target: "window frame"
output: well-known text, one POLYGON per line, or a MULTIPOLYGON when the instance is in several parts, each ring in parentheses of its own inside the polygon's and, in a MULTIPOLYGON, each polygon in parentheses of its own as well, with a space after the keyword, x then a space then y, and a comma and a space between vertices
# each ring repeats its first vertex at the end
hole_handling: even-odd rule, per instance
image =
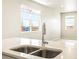
MULTIPOLYGON (((20 25, 21 31, 23 33, 30 32, 36 32, 40 31, 40 29, 41 25, 40 27, 41 21, 41 13, 35 13, 38 14, 40 18, 37 20, 39 24, 38 24, 37 28, 39 29, 37 29, 34 31, 33 31, 32 26, 33 25, 29 24, 29 29, 30 27, 29 31, 22 30, 24 29, 22 28, 23 26, 23 21, 22 16, 20 13, 21 21, 20 19, 21 23, 21 27, 20 25)), ((32 13, 33 9, 31 8, 29 8, 26 6, 23 7, 22 5, 21 10, 21 14, 23 9, 24 10, 25 9, 31 11, 28 13, 32 14, 33 12, 32 13)), ((27 18, 30 24, 32 21, 32 17, 30 21, 28 18, 27 18)), ((39 12, 41 12, 40 10, 39 12)), ((37 11, 38 11, 38 10, 37 9, 37 11)), ((35 25, 35 27, 36 27, 36 26, 35 25)))

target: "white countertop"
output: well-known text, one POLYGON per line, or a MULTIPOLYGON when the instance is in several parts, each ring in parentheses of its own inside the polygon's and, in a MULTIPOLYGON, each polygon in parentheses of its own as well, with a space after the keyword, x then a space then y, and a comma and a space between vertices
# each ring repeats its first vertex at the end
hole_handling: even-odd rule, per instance
MULTIPOLYGON (((17 52, 10 50, 12 48, 18 46, 26 45, 30 45, 41 46, 41 40, 36 39, 22 38, 10 38, 6 39, 3 39, 3 46, 2 44, 3 48, 2 50, 4 51, 2 52, 6 54, 20 59, 20 58, 23 59, 46 59, 44 58, 43 58, 31 55, 23 53, 17 52)), ((52 59, 77 59, 77 55, 75 54, 77 54, 76 49, 77 51, 76 46, 76 40, 66 40, 60 39, 55 41, 51 40, 53 41, 48 41, 48 44, 46 44, 46 47, 51 48, 61 49, 63 52, 54 58, 52 59)))

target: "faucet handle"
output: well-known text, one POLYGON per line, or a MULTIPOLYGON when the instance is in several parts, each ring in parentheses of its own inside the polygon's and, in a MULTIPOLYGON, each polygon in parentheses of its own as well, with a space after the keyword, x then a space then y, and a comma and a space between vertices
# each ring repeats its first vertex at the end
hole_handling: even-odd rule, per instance
POLYGON ((48 42, 46 41, 43 42, 44 44, 48 44, 48 42))

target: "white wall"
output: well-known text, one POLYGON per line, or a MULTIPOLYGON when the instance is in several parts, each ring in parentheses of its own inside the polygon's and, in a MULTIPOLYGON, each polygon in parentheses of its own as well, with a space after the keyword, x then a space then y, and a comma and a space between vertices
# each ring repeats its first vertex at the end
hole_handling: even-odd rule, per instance
POLYGON ((15 37, 27 37, 32 38, 41 39, 41 31, 36 32, 20 33, 19 28, 20 30, 20 24, 21 26, 20 21, 20 5, 23 4, 28 6, 32 8, 34 8, 38 10, 41 10, 42 12, 42 21, 45 21, 46 23, 46 30, 47 30, 45 38, 49 40, 52 40, 56 38, 60 38, 60 14, 59 16, 60 12, 57 8, 57 10, 46 7, 33 2, 31 2, 27 0, 3 0, 3 40, 4 38, 15 37))
POLYGON ((44 22, 45 20, 46 23, 46 32, 47 30, 46 34, 45 39, 51 39, 49 40, 59 39, 60 37, 60 10, 58 9, 45 9, 45 11, 43 11, 44 15, 43 15, 45 18, 44 22))
POLYGON ((13 37, 18 35, 17 32, 18 34, 18 30, 19 24, 18 26, 19 22, 18 23, 19 19, 19 13, 18 15, 19 8, 18 10, 19 6, 20 5, 18 5, 16 0, 3 0, 3 21, 2 19, 3 23, 2 21, 3 25, 2 23, 3 27, 2 25, 3 29, 2 27, 3 31, 2 30, 3 34, 3 36, 2 34, 3 38, 13 37))
POLYGON ((66 12, 77 11, 77 0, 62 0, 64 1, 62 7, 62 12, 66 12))

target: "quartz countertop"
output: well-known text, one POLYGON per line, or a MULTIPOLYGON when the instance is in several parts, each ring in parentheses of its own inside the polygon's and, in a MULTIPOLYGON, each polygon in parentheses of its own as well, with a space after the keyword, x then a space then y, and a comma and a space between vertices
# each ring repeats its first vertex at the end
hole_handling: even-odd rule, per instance
MULTIPOLYGON (((46 59, 44 58, 35 56, 23 53, 10 50, 12 48, 18 46, 27 45, 40 46, 42 45, 41 40, 42 39, 38 40, 40 39, 32 39, 26 38, 22 38, 14 37, 16 38, 11 38, 3 39, 2 43, 3 41, 2 46, 2 50, 3 54, 9 55, 18 59, 46 59)), ((77 53, 76 49, 77 51, 76 44, 76 40, 60 39, 56 40, 45 40, 49 43, 44 46, 48 48, 61 49, 63 52, 59 54, 59 55, 54 58, 51 59, 77 59, 77 53)))

